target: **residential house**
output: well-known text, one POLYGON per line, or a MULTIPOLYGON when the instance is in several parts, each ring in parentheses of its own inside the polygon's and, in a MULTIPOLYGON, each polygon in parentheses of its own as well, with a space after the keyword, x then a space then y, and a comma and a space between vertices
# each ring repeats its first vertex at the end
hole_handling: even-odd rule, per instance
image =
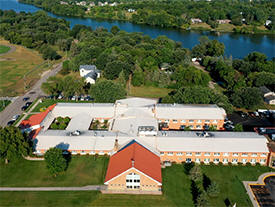
POLYGON ((223 19, 221 20, 217 20, 218 24, 227 24, 231 23, 231 20, 227 19, 223 19))
POLYGON ((191 18, 192 25, 193 24, 202 23, 202 20, 198 18, 191 18))
POLYGON ((267 104, 274 105, 275 105, 275 93, 270 90, 265 86, 261 86, 260 88, 259 86, 260 91, 261 91, 264 98, 264 100, 267 104))
POLYGON ((100 78, 100 74, 101 74, 100 70, 97 69, 95 65, 80 65, 79 69, 80 71, 80 76, 85 78, 85 81, 86 83, 95 84, 97 78, 100 78))

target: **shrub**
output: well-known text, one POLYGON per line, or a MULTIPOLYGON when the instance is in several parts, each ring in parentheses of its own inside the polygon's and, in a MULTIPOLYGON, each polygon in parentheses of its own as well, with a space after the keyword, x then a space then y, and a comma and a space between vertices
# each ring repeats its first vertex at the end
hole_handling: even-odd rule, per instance
POLYGON ((207 190, 207 194, 211 197, 217 197, 220 192, 220 190, 218 184, 215 182, 210 182, 212 183, 208 186, 207 190))

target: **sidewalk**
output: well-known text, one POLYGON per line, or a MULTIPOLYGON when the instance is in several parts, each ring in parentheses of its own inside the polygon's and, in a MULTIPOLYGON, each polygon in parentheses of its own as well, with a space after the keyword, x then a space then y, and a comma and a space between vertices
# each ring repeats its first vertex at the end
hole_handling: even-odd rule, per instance
POLYGON ((102 185, 87 185, 89 186, 77 187, 0 187, 0 191, 98 191, 105 190, 106 188, 106 186, 102 185))

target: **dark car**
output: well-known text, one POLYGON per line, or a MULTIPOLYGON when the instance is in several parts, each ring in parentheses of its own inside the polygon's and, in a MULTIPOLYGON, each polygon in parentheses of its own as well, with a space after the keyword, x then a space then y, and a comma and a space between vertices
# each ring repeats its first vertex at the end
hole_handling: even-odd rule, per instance
POLYGON ((25 105, 26 106, 21 107, 21 110, 24 111, 29 107, 25 105))
POLYGON ((36 92, 35 91, 31 91, 30 94, 35 94, 36 92))
POLYGON ((6 124, 9 126, 13 125, 15 121, 16 120, 11 120, 6 124))
POLYGON ((30 99, 30 97, 25 97, 24 96, 23 101, 26 101, 30 99))
POLYGON ((29 106, 34 102, 28 102, 24 105, 29 106))

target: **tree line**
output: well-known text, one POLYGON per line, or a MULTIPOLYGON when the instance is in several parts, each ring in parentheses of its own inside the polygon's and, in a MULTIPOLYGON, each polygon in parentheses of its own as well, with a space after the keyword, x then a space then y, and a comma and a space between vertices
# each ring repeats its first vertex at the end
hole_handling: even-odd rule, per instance
MULTIPOLYGON (((184 1, 176 0, 172 1, 168 0, 154 0, 136 1, 126 0, 116 6, 94 6, 89 8, 89 12, 87 6, 79 6, 68 0, 63 0, 69 4, 60 4, 60 0, 46 0, 42 1, 38 0, 19 0, 22 2, 32 4, 59 15, 72 16, 90 17, 106 19, 121 20, 130 21, 139 24, 145 24, 154 26, 179 28, 186 29, 191 25, 191 18, 198 18, 209 25, 213 28, 219 27, 218 26, 217 20, 226 19, 231 20, 231 23, 236 26, 249 25, 253 26, 254 30, 257 32, 256 26, 264 26, 269 30, 275 31, 275 12, 274 1, 271 0, 257 1, 242 0, 236 1, 231 0, 227 1, 222 1, 214 0, 210 2, 206 1, 184 1), (265 25, 266 20, 270 20, 271 24, 265 25), (134 12, 128 12, 129 8, 134 12)), ((237 27, 234 31, 243 33, 252 32, 248 27, 237 27)), ((95 1, 87 0, 87 5, 92 2, 98 3, 95 1)))

